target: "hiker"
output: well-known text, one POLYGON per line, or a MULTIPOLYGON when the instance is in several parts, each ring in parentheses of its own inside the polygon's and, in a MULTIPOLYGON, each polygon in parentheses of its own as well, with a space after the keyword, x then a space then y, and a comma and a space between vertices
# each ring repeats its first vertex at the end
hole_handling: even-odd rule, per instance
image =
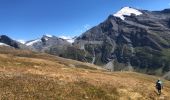
POLYGON ((159 78, 156 83, 156 88, 158 92, 159 95, 161 95, 161 89, 163 89, 163 84, 161 80, 159 78))

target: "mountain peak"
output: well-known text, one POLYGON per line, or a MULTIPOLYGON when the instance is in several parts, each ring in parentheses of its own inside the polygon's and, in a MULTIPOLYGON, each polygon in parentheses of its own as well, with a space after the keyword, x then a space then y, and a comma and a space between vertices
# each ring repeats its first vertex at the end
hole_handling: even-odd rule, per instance
POLYGON ((142 14, 143 13, 138 10, 134 8, 130 7, 123 7, 121 10, 114 14, 115 17, 119 17, 120 19, 125 20, 125 19, 124 15, 129 16, 132 14, 135 14, 137 16, 142 14))
POLYGON ((47 35, 43 35, 43 37, 47 37, 50 38, 54 36, 47 34, 46 34, 47 35))
POLYGON ((43 35, 41 39, 45 40, 46 41, 50 39, 51 38, 55 37, 55 36, 47 34, 45 35, 43 35))

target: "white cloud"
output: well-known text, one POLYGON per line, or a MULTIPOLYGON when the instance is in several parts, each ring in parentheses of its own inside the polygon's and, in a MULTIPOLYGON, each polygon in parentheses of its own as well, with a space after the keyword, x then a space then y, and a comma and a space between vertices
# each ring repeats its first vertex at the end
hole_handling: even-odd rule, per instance
POLYGON ((16 40, 19 42, 23 44, 25 44, 26 41, 24 40, 16 40))

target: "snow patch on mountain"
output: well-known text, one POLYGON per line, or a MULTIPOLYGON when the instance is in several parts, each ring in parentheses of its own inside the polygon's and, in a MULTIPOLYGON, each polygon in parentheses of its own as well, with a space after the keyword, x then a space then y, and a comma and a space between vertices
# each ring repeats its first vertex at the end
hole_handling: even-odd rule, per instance
POLYGON ((34 43, 41 42, 41 39, 36 39, 38 40, 34 40, 26 43, 25 45, 30 46, 34 44, 34 43))
POLYGON ((0 41, 0 46, 10 46, 4 43, 1 43, 0 41))
POLYGON ((23 44, 27 43, 26 42, 25 40, 16 40, 19 42, 23 44))
POLYGON ((45 36, 50 38, 54 36, 47 34, 45 36))
POLYGON ((73 43, 75 39, 69 36, 58 36, 61 38, 66 40, 70 43, 73 43))
POLYGON ((49 39, 47 38, 43 38, 47 41, 49 39))
POLYGON ((125 7, 121 9, 121 10, 114 14, 115 17, 119 17, 120 19, 125 20, 125 16, 124 18, 125 14, 127 16, 131 16, 131 14, 133 14, 137 16, 142 14, 142 12, 140 12, 140 11, 130 7, 125 7))

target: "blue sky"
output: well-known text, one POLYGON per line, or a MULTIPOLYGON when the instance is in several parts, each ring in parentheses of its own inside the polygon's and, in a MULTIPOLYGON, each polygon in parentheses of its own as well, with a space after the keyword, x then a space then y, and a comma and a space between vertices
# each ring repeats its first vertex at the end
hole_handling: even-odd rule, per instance
POLYGON ((11 38, 19 40, 20 39, 27 40, 34 39, 40 37, 44 34, 49 34, 57 36, 74 36, 79 35, 91 27, 97 25, 103 21, 111 14, 113 14, 118 11, 121 7, 128 6, 129 6, 142 9, 151 10, 161 10, 165 8, 170 8, 170 0, 0 0, 0 34, 4 34, 10 36, 11 38))

